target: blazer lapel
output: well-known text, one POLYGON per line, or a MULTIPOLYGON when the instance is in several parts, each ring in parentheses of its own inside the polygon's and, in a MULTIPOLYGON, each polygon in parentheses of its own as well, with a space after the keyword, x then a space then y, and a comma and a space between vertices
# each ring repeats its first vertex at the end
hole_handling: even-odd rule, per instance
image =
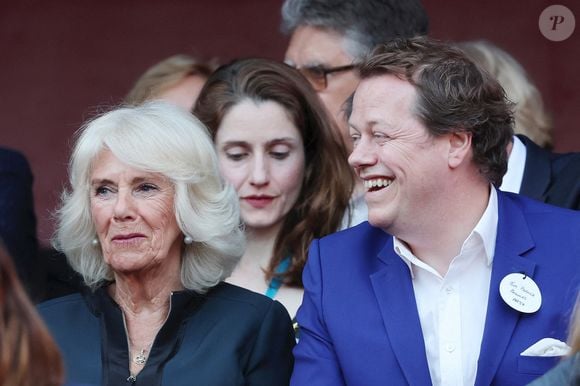
POLYGON ((505 195, 498 191, 499 218, 495 252, 490 283, 489 297, 485 325, 478 365, 475 386, 490 385, 507 348, 514 329, 520 317, 521 313, 506 305, 499 293, 499 285, 502 279, 508 274, 521 272, 530 277, 534 276, 535 263, 529 259, 521 256, 535 246, 529 232, 527 223, 522 213, 505 195))
POLYGON ((391 237, 379 255, 379 259, 386 264, 381 269, 374 273, 370 277, 390 343, 403 373, 410 385, 426 385, 431 383, 424 345, 424 341, 419 318, 409 269, 400 258, 394 253, 392 239, 391 237))
POLYGON ((517 136, 524 144, 526 148, 526 157, 524 173, 519 193, 543 202, 552 179, 550 153, 538 146, 528 138, 522 135, 517 136))

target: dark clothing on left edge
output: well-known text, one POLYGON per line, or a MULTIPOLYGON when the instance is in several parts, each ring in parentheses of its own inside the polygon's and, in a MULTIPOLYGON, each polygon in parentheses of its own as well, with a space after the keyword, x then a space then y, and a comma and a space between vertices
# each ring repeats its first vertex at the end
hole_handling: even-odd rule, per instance
POLYGON ((0 238, 12 258, 20 279, 26 288, 29 295, 35 300, 39 300, 42 296, 45 277, 45 272, 37 257, 38 249, 38 244, 36 232, 36 219, 34 210, 32 189, 33 177, 28 161, 20 152, 0 147, 0 238))
MULTIPOLYGON (((173 293, 171 300, 171 310, 167 320, 157 336, 146 364, 133 385, 164 385, 168 386, 193 385, 208 386, 259 385, 267 386, 288 385, 293 363, 291 351, 295 343, 289 316, 282 305, 263 296, 229 284, 222 283, 202 295, 189 290, 173 293)), ((121 309, 108 294, 106 288, 101 288, 92 293, 75 294, 52 300, 39 305, 39 310, 63 353, 66 368, 67 382, 88 385, 131 385, 126 381, 129 376, 127 339, 121 309)))

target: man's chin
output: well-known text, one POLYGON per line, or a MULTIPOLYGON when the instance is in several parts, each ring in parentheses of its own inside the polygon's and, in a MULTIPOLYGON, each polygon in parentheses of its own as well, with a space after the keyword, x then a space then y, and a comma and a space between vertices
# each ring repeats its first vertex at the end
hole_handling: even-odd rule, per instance
POLYGON ((368 220, 369 224, 377 228, 380 228, 384 230, 384 231, 388 233, 392 226, 392 221, 384 216, 384 214, 382 215, 378 214, 373 216, 369 211, 369 213, 368 220))

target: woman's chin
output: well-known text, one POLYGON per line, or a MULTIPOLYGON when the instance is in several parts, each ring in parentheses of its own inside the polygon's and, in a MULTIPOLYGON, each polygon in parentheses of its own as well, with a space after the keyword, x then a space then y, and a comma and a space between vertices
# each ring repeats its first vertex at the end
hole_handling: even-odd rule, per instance
POLYGON ((144 270, 148 265, 149 259, 141 253, 129 253, 118 253, 113 256, 109 259, 107 259, 107 263, 111 268, 114 272, 121 273, 135 273, 144 270))

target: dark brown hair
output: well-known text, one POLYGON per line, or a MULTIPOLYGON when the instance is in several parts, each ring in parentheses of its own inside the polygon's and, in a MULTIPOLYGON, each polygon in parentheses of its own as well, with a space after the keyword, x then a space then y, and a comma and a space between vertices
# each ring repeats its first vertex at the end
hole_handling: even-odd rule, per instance
POLYGON ((339 229, 344 214, 347 210, 350 197, 354 184, 354 178, 347 161, 347 154, 343 143, 334 134, 333 121, 326 115, 326 111, 306 79, 296 70, 285 64, 265 59, 246 59, 233 62, 220 68, 210 77, 202 90, 195 106, 193 112, 208 128, 214 140, 223 118, 232 107, 244 100, 249 99, 256 102, 273 101, 283 106, 300 132, 304 143, 305 161, 304 180, 300 194, 295 204, 286 216, 276 240, 273 255, 266 273, 267 280, 275 276, 275 271, 281 260, 290 255, 292 260, 289 268, 281 277, 285 284, 293 286, 302 286, 302 272, 307 256, 307 250, 312 240, 323 236, 339 229))
POLYGON ((407 39, 396 39, 386 44, 378 46, 362 64, 360 68, 361 79, 388 74, 392 74, 412 84, 416 88, 417 96, 414 113, 434 137, 454 132, 468 132, 472 134, 473 160, 484 177, 497 187, 501 185, 502 179, 507 169, 507 146, 513 135, 513 117, 511 111, 511 104, 507 99, 504 91, 497 81, 476 65, 460 50, 442 42, 423 37, 407 39))
POLYGON ((17 276, 11 258, 0 244, 0 385, 37 386, 55 386, 63 384, 64 373, 61 355, 48 331, 25 292, 17 276))

